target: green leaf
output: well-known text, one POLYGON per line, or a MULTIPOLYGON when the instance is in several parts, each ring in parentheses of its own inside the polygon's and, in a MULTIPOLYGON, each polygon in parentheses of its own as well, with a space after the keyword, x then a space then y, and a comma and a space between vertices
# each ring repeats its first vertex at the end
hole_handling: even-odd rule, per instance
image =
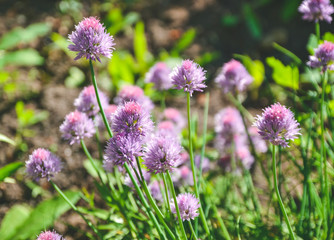
POLYGON ((262 35, 262 31, 260 23, 256 16, 256 15, 250 5, 250 4, 245 3, 243 6, 243 15, 244 13, 246 23, 252 35, 255 39, 260 39, 262 35))
POLYGON ((297 67, 286 66, 279 60, 274 57, 269 57, 265 59, 267 63, 273 70, 272 77, 277 84, 280 85, 284 87, 288 87, 296 90, 299 89, 299 71, 297 67))
POLYGON ((0 229, 0 235, 2 240, 6 240, 13 239, 13 238, 19 230, 24 222, 26 221, 30 214, 31 210, 28 206, 22 205, 14 205, 6 214, 3 220, 2 221, 0 229))
POLYGON ((314 49, 317 48, 318 44, 318 40, 316 35, 312 34, 311 34, 308 41, 307 45, 307 49, 312 56, 314 53, 314 49))
POLYGON ((171 55, 175 57, 179 55, 179 53, 183 51, 185 49, 194 41, 196 34, 196 30, 193 28, 190 29, 184 33, 174 47, 171 52, 171 55))
POLYGON ((250 74, 254 79, 253 83, 250 85, 255 88, 256 88, 260 87, 264 79, 265 75, 265 71, 264 64, 259 60, 252 60, 249 56, 245 55, 242 55, 236 54, 233 56, 241 60, 243 64, 246 68, 250 74))
POLYGON ((329 41, 334 43, 334 34, 330 32, 326 32, 323 36, 323 40, 329 41))
POLYGON ((14 141, 6 136, 2 134, 0 134, 0 141, 8 143, 14 146, 16 145, 15 141, 14 141))
POLYGON ((69 88, 74 88, 79 86, 84 82, 85 78, 85 74, 79 68, 75 67, 71 67, 69 70, 69 75, 65 80, 65 86, 69 88))
POLYGON ((124 85, 133 85, 135 81, 134 76, 134 65, 135 65, 133 57, 127 52, 118 51, 113 54, 113 58, 111 62, 110 60, 108 66, 108 71, 111 76, 112 80, 112 82, 117 89, 119 89, 124 85))
POLYGON ((39 55, 38 51, 37 50, 28 48, 29 49, 24 49, 12 52, 8 52, 3 55, 0 56, 0 67, 2 67, 5 65, 26 66, 30 66, 41 65, 45 62, 43 57, 39 55))
POLYGON ((144 71, 145 70, 146 62, 146 55, 148 54, 146 37, 145 34, 144 23, 142 22, 138 22, 135 27, 134 44, 134 51, 136 59, 141 69, 141 71, 144 71))
POLYGON ((222 16, 221 21, 222 25, 229 27, 232 27, 239 23, 239 17, 235 15, 229 14, 226 15, 222 16))
MULTIPOLYGON (((70 207, 64 199, 60 196, 50 199, 46 200, 40 203, 31 213, 27 219, 23 223, 16 233, 11 239, 12 240, 28 239, 39 234, 39 232, 50 227, 57 218, 70 209, 70 207)), ((70 201, 74 204, 80 199, 80 192, 66 191, 65 194, 70 201)))
MULTIPOLYGON (((84 161, 83 165, 86 169, 89 174, 95 178, 98 178, 98 176, 95 169, 92 165, 90 161, 88 159, 84 161)), ((105 180, 106 182, 107 178, 106 175, 102 166, 102 165, 101 161, 95 160, 93 160, 96 166, 100 172, 101 176, 104 182, 105 180)))
POLYGON ((0 182, 2 182, 5 178, 10 176, 14 173, 20 168, 24 165, 23 164, 22 162, 12 162, 14 163, 10 163, 1 168, 0 169, 0 182))
POLYGON ((0 49, 9 49, 16 46, 21 43, 28 43, 32 41, 38 37, 46 35, 50 30, 51 28, 49 24, 45 23, 35 23, 37 24, 32 24, 28 26, 28 27, 24 29, 20 27, 15 28, 11 31, 7 33, 1 38, 0 43, 0 49))

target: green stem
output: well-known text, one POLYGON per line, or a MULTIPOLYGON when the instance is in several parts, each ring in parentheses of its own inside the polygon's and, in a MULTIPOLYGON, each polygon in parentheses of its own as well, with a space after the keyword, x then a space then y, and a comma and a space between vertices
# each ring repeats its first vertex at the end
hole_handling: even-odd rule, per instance
POLYGON ((290 238, 294 240, 296 239, 293 232, 291 225, 289 220, 284 206, 279 192, 277 180, 276 163, 276 147, 277 146, 273 145, 272 158, 272 168, 274 180, 274 186, 275 190, 279 203, 280 207, 289 230, 290 238))
POLYGON ((97 238, 102 240, 103 238, 102 236, 94 225, 81 213, 78 209, 67 197, 62 191, 62 190, 58 188, 58 187, 54 182, 50 180, 51 185, 54 187, 54 188, 61 196, 69 205, 76 213, 78 213, 87 224, 94 232, 94 233, 99 237, 97 238))
POLYGON ((196 234, 194 230, 190 220, 188 221, 189 227, 191 230, 192 234, 195 238, 197 240, 198 239, 196 234))
POLYGON ((325 91, 327 83, 327 71, 323 73, 322 79, 322 83, 321 104, 320 111, 321 131, 321 169, 323 169, 323 174, 322 178, 324 181, 324 190, 323 194, 325 195, 324 202, 324 224, 326 225, 325 229, 326 235, 328 230, 327 224, 329 219, 327 218, 327 214, 331 212, 330 209, 330 205, 329 186, 328 182, 327 163, 327 159, 325 143, 325 129, 324 124, 325 118, 324 114, 325 110, 325 91))
POLYGON ((162 232, 161 228, 154 215, 145 198, 142 192, 129 167, 127 163, 124 163, 124 166, 131 180, 134 185, 137 192, 141 200, 141 201, 146 209, 150 218, 155 226, 161 239, 167 239, 163 232, 162 232))
POLYGON ((114 136, 113 135, 108 122, 102 106, 99 95, 97 84, 96 80, 93 66, 92 61, 91 59, 89 60, 91 73, 92 79, 92 81, 94 86, 96 97, 100 110, 100 112, 102 116, 103 121, 106 127, 110 137, 114 136))
POLYGON ((103 185, 104 183, 102 177, 97 167, 94 162, 94 161, 89 152, 83 140, 80 140, 81 145, 83 149, 91 164, 95 170, 99 178, 102 183, 103 185))
POLYGON ((166 199, 169 212, 170 214, 171 212, 170 202, 169 200, 168 187, 165 174, 163 173, 161 173, 163 180, 165 191, 166 199))
POLYGON ((203 226, 208 236, 209 235, 210 237, 210 233, 209 228, 201 205, 200 196, 199 198, 198 184, 196 178, 196 170, 194 160, 193 150, 192 139, 191 119, 190 106, 190 94, 191 93, 187 92, 187 111, 188 125, 189 145, 189 151, 191 166, 194 184, 195 194, 196 196, 199 200, 200 207, 199 210, 201 220, 203 224, 203 226))
POLYGON ((224 222, 220 216, 218 212, 217 208, 215 204, 212 204, 213 210, 220 225, 221 229, 223 233, 224 238, 227 240, 231 240, 231 238, 225 225, 224 222))
POLYGON ((177 201, 176 195, 174 187, 169 171, 167 171, 167 176, 170 186, 173 197, 176 210, 177 214, 178 221, 180 226, 182 235, 182 239, 187 240, 187 238, 183 224, 180 213, 179 208, 177 201))
POLYGON ((160 106, 162 111, 164 111, 166 107, 165 100, 166 96, 166 92, 164 89, 161 94, 160 106))

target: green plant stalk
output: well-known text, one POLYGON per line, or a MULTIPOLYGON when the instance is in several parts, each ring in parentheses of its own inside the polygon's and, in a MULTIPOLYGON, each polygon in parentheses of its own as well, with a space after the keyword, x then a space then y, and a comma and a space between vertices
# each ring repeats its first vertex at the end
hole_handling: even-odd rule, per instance
POLYGON ((195 232, 190 220, 188 221, 189 227, 191 230, 193 237, 194 235, 195 240, 199 239, 197 238, 197 234, 195 232))
POLYGON ((165 101, 166 95, 166 90, 163 90, 162 93, 160 101, 160 106, 162 111, 164 111, 166 107, 165 101))
POLYGON ((187 240, 187 238, 181 217, 178 204, 177 201, 176 195, 174 187, 169 171, 166 171, 167 177, 169 182, 170 188, 171 191, 173 196, 175 207, 177 214, 178 221, 181 229, 182 237, 183 240, 187 240))
POLYGON ((78 209, 67 197, 62 191, 62 190, 58 188, 58 187, 54 182, 50 180, 51 185, 54 187, 54 188, 61 196, 69 205, 76 213, 78 213, 87 224, 94 232, 98 237, 98 239, 102 240, 103 238, 102 236, 95 226, 81 213, 78 209))
POLYGON ((327 163, 327 159, 325 143, 325 129, 324 124, 325 118, 324 114, 325 110, 325 90, 327 83, 327 71, 323 74, 322 79, 322 83, 321 104, 320 110, 321 132, 321 170, 323 171, 323 175, 322 177, 324 180, 324 191, 323 193, 325 196, 323 205, 324 209, 324 224, 326 225, 325 229, 325 231, 327 235, 328 228, 327 226, 329 222, 329 214, 327 217, 327 214, 331 212, 330 205, 330 201, 329 186, 328 182, 327 163))
MULTIPOLYGON (((203 165, 203 161, 205 153, 206 140, 207 126, 208 112, 209 106, 210 94, 208 91, 206 94, 206 98, 204 110, 203 132, 202 136, 203 142, 201 150, 200 161, 200 163, 198 175, 198 185, 199 193, 201 193, 201 185, 202 177, 203 165)), ((195 232, 198 233, 198 218, 196 218, 195 221, 195 232)))
POLYGON ((294 240, 296 239, 293 232, 291 225, 286 212, 283 202, 280 195, 277 181, 276 162, 276 147, 275 145, 271 145, 273 146, 272 157, 272 168, 274 180, 274 186, 278 201, 279 201, 279 205, 283 214, 285 220, 289 230, 290 238, 294 240))
POLYGON ((293 60, 294 60, 297 65, 301 65, 303 63, 302 60, 293 53, 287 49, 283 47, 275 42, 274 41, 273 46, 274 48, 283 53, 287 56, 291 58, 293 60))
POLYGON ((124 166, 139 196, 143 204, 147 211, 149 216, 157 230, 159 235, 161 239, 167 239, 165 235, 162 231, 159 224, 147 202, 141 190, 130 169, 128 164, 124 162, 124 166))
POLYGON ((201 205, 200 196, 199 198, 198 184, 196 178, 196 170, 194 160, 193 150, 192 139, 191 119, 190 106, 190 94, 191 93, 187 92, 187 111, 188 125, 189 145, 189 151, 191 166, 194 184, 195 194, 199 201, 200 206, 199 211, 201 220, 203 224, 203 226, 208 236, 210 236, 210 233, 209 228, 201 205))
POLYGON ((166 202, 168 209, 168 210, 171 215, 171 209, 170 204, 168 191, 168 187, 165 174, 163 173, 161 173, 164 185, 166 198, 167 204, 166 202))
POLYGON ((220 226, 223 233, 224 238, 227 240, 231 240, 231 238, 225 225, 224 222, 220 216, 218 212, 217 208, 215 204, 212 204, 212 207, 218 221, 220 226))
POLYGON ((176 240, 175 236, 168 226, 164 220, 164 215, 163 215, 158 207, 155 202, 151 195, 149 190, 145 181, 142 181, 143 188, 146 195, 149 200, 149 201, 156 213, 159 219, 159 220, 162 224, 170 237, 174 240, 176 240))
POLYGON ((97 167, 94 162, 94 161, 89 152, 83 140, 81 138, 80 142, 83 149, 91 164, 95 170, 102 184, 104 184, 102 177, 97 167))
POLYGON ((108 122, 102 106, 99 95, 98 90, 97 84, 96 80, 93 66, 92 61, 91 59, 89 60, 91 73, 92 79, 92 81, 94 86, 96 97, 100 110, 100 112, 102 116, 102 118, 107 130, 110 137, 114 136, 113 135, 108 122))
POLYGON ((99 157, 100 160, 104 159, 103 158, 103 153, 100 141, 100 136, 98 127, 96 125, 95 129, 96 127, 96 131, 95 135, 98 147, 99 157))

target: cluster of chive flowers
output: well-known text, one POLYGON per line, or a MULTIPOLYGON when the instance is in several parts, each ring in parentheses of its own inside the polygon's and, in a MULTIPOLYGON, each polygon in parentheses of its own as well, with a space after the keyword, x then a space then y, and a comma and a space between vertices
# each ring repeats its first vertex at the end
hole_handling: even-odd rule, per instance
POLYGON ((36 240, 65 240, 65 238, 64 238, 60 235, 54 230, 52 231, 47 231, 40 233, 40 234, 37 238, 36 240))
POLYGON ((295 120, 294 115, 291 110, 287 108, 279 103, 276 103, 264 109, 262 115, 258 115, 254 124, 259 130, 259 134, 261 135, 263 139, 267 140, 274 145, 279 145, 283 147, 289 147, 289 140, 297 139, 300 132, 299 123, 295 120))
POLYGON ((311 67, 312 68, 321 68, 321 72, 324 73, 327 69, 330 70, 334 70, 334 43, 326 41, 324 41, 324 43, 319 45, 314 51, 314 56, 310 56, 307 65, 311 67))
POLYGON ((112 36, 108 33, 107 33, 105 28, 100 22, 98 18, 92 17, 88 17, 90 18, 85 18, 76 26, 74 31, 69 35, 69 39, 73 44, 69 45, 69 50, 77 52, 77 56, 74 58, 77 60, 84 57, 84 58, 95 61, 97 60, 101 63, 100 57, 101 55, 106 57, 111 58, 115 43, 112 36))
POLYGON ((331 15, 334 13, 334 8, 330 1, 331 0, 304 0, 301 4, 298 9, 303 15, 303 19, 305 20, 317 22, 320 21, 325 21, 329 23, 331 23, 332 19, 331 15))

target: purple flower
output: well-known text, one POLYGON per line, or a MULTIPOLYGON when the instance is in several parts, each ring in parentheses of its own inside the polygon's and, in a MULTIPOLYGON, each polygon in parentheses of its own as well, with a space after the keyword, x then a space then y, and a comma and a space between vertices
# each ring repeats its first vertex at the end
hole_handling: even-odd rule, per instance
POLYGON ((334 13, 334 8, 331 4, 330 0, 304 0, 298 8, 299 12, 303 14, 303 19, 306 20, 318 22, 319 20, 323 21, 324 20, 328 22, 329 23, 331 23, 332 19, 331 15, 334 13))
POLYGON ((259 129, 259 133, 264 140, 268 140, 274 145, 280 145, 283 147, 288 147, 288 141, 292 139, 296 139, 300 132, 299 123, 295 120, 294 115, 291 110, 283 106, 279 103, 275 103, 269 107, 265 108, 261 116, 259 114, 256 118, 256 122, 253 124, 259 129))
MULTIPOLYGON (((75 99, 74 104, 74 105, 78 111, 86 113, 89 116, 94 116, 100 111, 98 103, 96 97, 95 90, 93 85, 91 85, 84 88, 79 95, 79 97, 75 99)), ((109 105, 108 104, 109 100, 108 98, 103 92, 99 91, 100 100, 103 108, 104 108, 109 105)))
POLYGON ((123 104, 126 102, 132 101, 137 102, 140 106, 141 104, 142 108, 149 112, 151 112, 154 107, 154 105, 152 101, 146 96, 145 97, 144 92, 140 87, 136 86, 129 85, 122 88, 122 89, 118 94, 116 98, 115 96, 114 102, 117 104, 123 104))
POLYGON ((334 67, 334 63, 333 65, 334 57, 334 45, 332 42, 324 41, 324 43, 318 46, 319 47, 315 49, 315 55, 309 57, 309 62, 308 60, 307 65, 313 68, 315 68, 322 67, 321 71, 324 72, 328 69, 333 71, 334 67))
POLYGON ((223 109, 215 115, 215 126, 216 138, 217 148, 223 150, 227 148, 231 147, 232 142, 233 142, 240 136, 245 134, 245 131, 241 116, 238 110, 232 107, 228 107, 223 109))
MULTIPOLYGON (((188 220, 189 221, 190 219, 194 220, 199 214, 198 210, 200 207, 199 201, 193 194, 187 193, 183 193, 185 194, 179 194, 177 197, 177 202, 180 212, 180 214, 182 221, 188 220)), ((172 213, 176 214, 176 209, 174 201, 172 201, 171 204, 171 209, 172 213)))
POLYGON ((29 156, 29 160, 27 161, 26 162, 26 170, 28 174, 36 180, 38 180, 41 178, 47 178, 49 182, 51 177, 52 177, 61 170, 61 164, 60 159, 49 151, 45 149, 41 148, 37 148, 39 149, 34 150, 32 154, 29 156))
POLYGON ((105 31, 105 27, 101 24, 99 20, 94 17, 88 17, 90 18, 85 18, 76 26, 74 31, 68 36, 70 41, 74 44, 69 45, 69 50, 76 52, 78 52, 75 61, 83 57, 94 61, 98 60, 100 63, 100 54, 108 58, 111 58, 115 43, 112 36, 105 31))
POLYGON ((115 133, 119 133, 130 134, 138 136, 149 137, 153 129, 153 123, 148 112, 143 110, 139 104, 135 102, 126 102, 123 106, 119 106, 114 114, 112 115, 111 119, 112 125, 111 123, 111 128, 115 133))
POLYGON ((206 85, 204 84, 204 80, 206 79, 205 75, 206 71, 197 64, 190 60, 183 60, 181 66, 179 66, 175 67, 170 75, 170 77, 172 80, 172 84, 174 84, 177 90, 178 89, 184 89, 185 92, 189 92, 191 97, 194 91, 198 91, 202 92, 206 85))
POLYGON ((182 166, 174 169, 174 171, 171 176, 175 186, 180 186, 189 185, 193 186, 194 182, 193 180, 192 171, 188 166, 184 165, 182 166))
POLYGON ((62 134, 62 138, 69 141, 70 145, 74 144, 75 143, 80 143, 80 142, 83 138, 88 137, 88 138, 92 137, 96 130, 95 129, 94 123, 92 119, 88 118, 88 116, 84 113, 77 111, 75 111, 70 113, 66 116, 64 121, 60 127, 60 130, 62 134))
MULTIPOLYGON (((208 172, 210 169, 210 160, 208 158, 204 157, 203 158, 202 165, 202 169, 203 173, 208 172)), ((196 155, 194 159, 195 164, 198 170, 199 168, 200 170, 200 165, 201 155, 196 155)))
POLYGON ((242 167, 248 170, 250 169, 254 162, 254 158, 251 154, 249 150, 248 146, 241 146, 243 147, 238 147, 236 150, 236 157, 239 162, 244 166, 242 167))
POLYGON ((143 157, 144 161, 144 165, 148 168, 149 172, 158 173, 169 171, 172 171, 178 161, 180 161, 180 153, 182 149, 181 145, 177 139, 169 138, 162 136, 156 136, 148 143, 143 157))
POLYGON ((140 156, 142 148, 142 142, 139 136, 128 134, 127 135, 123 133, 118 133, 108 140, 107 145, 105 151, 103 165, 104 169, 109 172, 112 172, 113 167, 116 165, 122 165, 126 162, 131 165, 135 161, 135 157, 140 156))
POLYGON ((171 71, 167 65, 163 62, 158 62, 152 67, 146 75, 145 78, 145 82, 148 83, 154 83, 154 88, 161 91, 170 89, 173 85, 171 82, 171 78, 170 80, 169 75, 171 71))
POLYGON ((224 93, 237 91, 240 92, 245 90, 247 86, 253 82, 253 80, 252 76, 248 73, 246 69, 240 62, 233 59, 228 62, 224 64, 222 69, 218 76, 216 77, 215 82, 223 89, 224 93))
POLYGON ((65 238, 64 238, 60 235, 54 230, 52 232, 50 231, 46 231, 41 233, 36 240, 65 240, 65 238))

